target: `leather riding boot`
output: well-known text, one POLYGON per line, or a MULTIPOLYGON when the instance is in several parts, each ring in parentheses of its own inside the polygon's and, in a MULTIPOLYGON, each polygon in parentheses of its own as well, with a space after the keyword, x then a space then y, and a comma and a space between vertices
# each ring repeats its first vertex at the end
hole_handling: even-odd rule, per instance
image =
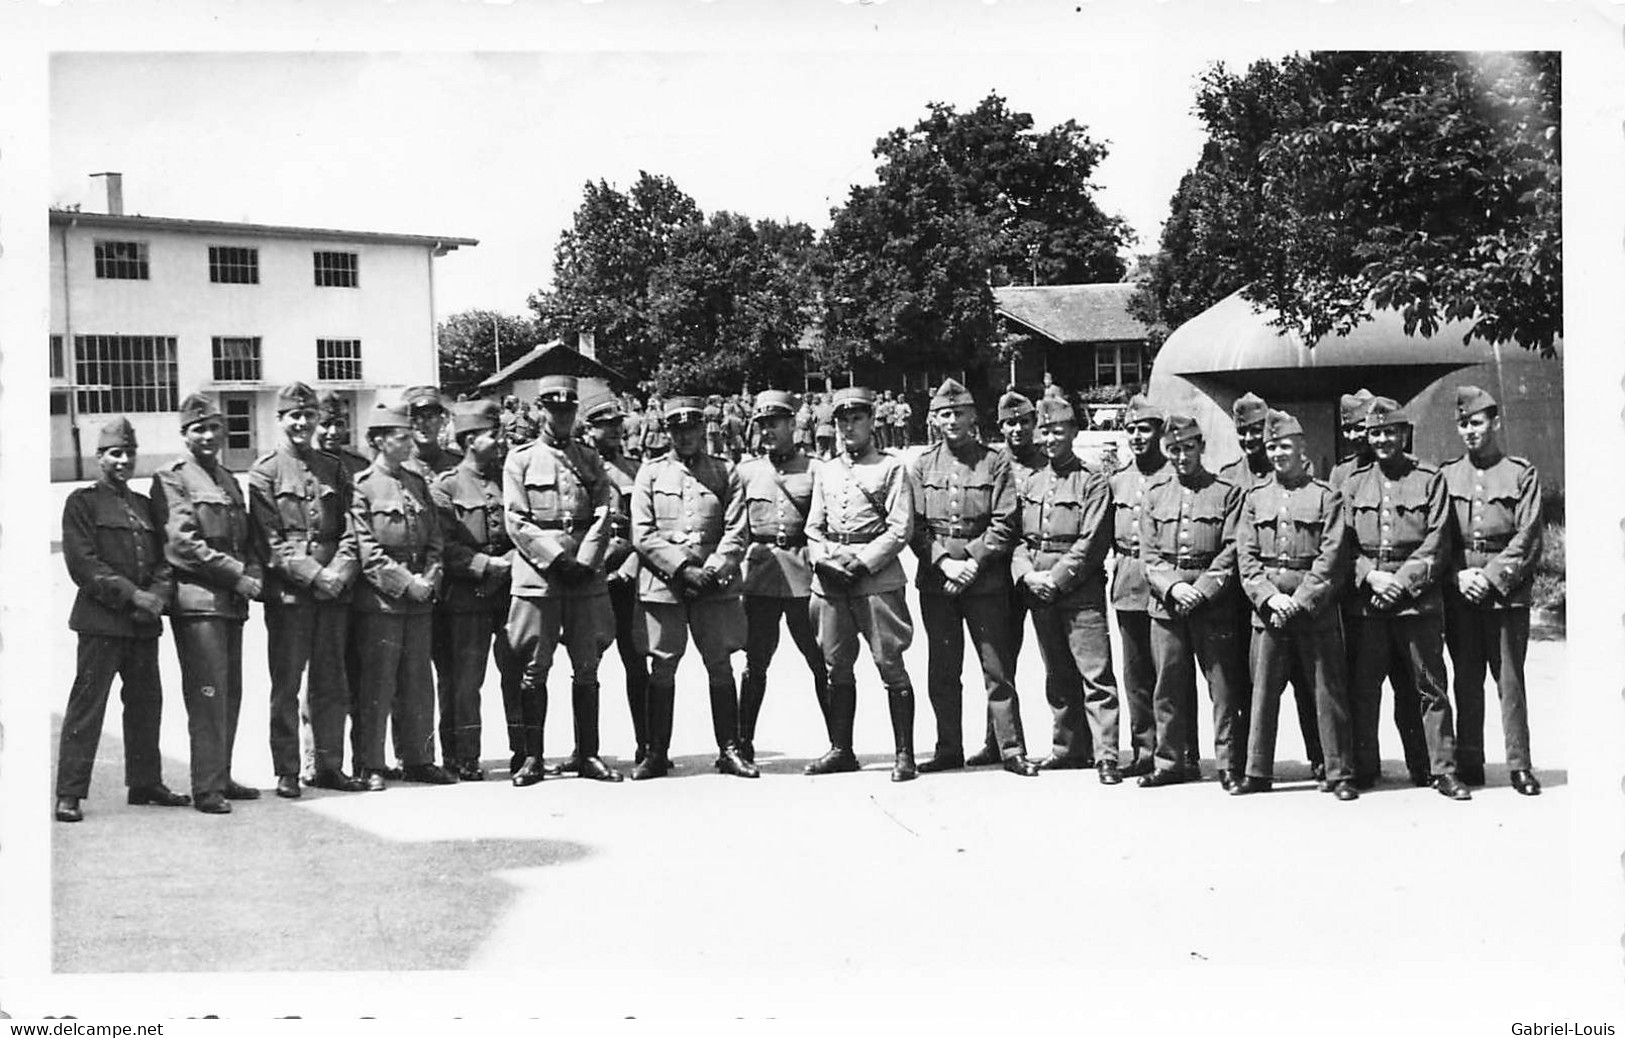
POLYGON ((597 682, 572 682, 572 703, 574 726, 575 756, 580 760, 599 756, 599 716, 600 690, 597 682))
POLYGON ((674 705, 674 686, 657 682, 651 679, 647 691, 647 729, 649 742, 648 751, 643 760, 636 765, 631 774, 632 780, 642 780, 665 776, 670 772, 671 764, 668 755, 674 705))
POLYGON ((831 747, 824 755, 804 767, 804 773, 810 775, 832 774, 859 770, 860 766, 852 748, 853 732, 855 720, 856 689, 854 684, 833 684, 829 686, 827 723, 831 747))
POLYGON ((746 778, 757 778, 760 774, 758 769, 739 754, 737 746, 730 742, 719 747, 719 755, 715 762, 716 769, 720 772, 746 778))
POLYGON ((755 671, 748 665, 741 679, 738 706, 737 745, 741 756, 746 762, 754 763, 754 733, 766 690, 766 677, 764 672, 755 671))
POLYGON ((739 704, 733 680, 730 676, 723 680, 712 679, 709 685, 709 692, 714 738, 718 747, 734 746, 739 726, 739 704))
POLYGON ((647 754, 648 743, 647 714, 648 685, 649 681, 646 669, 642 667, 629 668, 627 679, 627 699, 635 737, 635 763, 641 763, 647 754))
POLYGON ((915 707, 913 689, 906 685, 888 690, 888 702, 894 734, 896 753, 895 763, 891 775, 891 781, 898 782, 911 780, 917 777, 918 771, 914 758, 913 745, 915 707))

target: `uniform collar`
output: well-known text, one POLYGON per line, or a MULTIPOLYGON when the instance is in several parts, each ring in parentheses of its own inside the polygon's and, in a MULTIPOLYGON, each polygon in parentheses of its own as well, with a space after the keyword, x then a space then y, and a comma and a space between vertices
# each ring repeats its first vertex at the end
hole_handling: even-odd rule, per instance
POLYGON ((1083 467, 1082 459, 1074 452, 1067 460, 1058 464, 1052 460, 1047 460, 1047 467, 1057 475, 1064 475, 1083 467))

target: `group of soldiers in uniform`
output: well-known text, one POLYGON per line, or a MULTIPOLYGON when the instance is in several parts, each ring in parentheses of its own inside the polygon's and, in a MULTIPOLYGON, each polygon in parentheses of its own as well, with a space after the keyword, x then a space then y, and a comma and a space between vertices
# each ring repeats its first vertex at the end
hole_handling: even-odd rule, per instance
POLYGON ((60 744, 56 818, 78 822, 113 677, 122 677, 128 801, 229 813, 230 801, 259 797, 230 772, 242 691, 242 634, 250 600, 264 603, 270 672, 270 744, 279 797, 300 797, 302 787, 382 791, 392 779, 441 784, 483 779, 480 697, 491 658, 499 671, 515 787, 567 772, 610 783, 624 778, 599 755, 600 658, 616 645, 634 732, 633 780, 669 774, 677 668, 691 637, 705 667, 719 772, 754 779, 756 733, 782 622, 807 666, 831 746, 803 769, 814 776, 860 769, 853 743, 858 646, 865 643, 884 687, 895 740, 892 780, 986 764, 1020 775, 1094 768, 1101 783, 1157 787, 1201 779, 1196 672, 1209 688, 1219 783, 1233 795, 1271 789, 1279 699, 1290 680, 1312 772, 1322 790, 1349 801, 1380 779, 1379 715, 1386 678, 1411 781, 1463 801, 1484 780, 1484 673, 1498 684, 1512 787, 1535 795, 1523 682, 1532 575, 1540 549, 1540 492, 1534 467, 1501 451, 1499 406, 1486 391, 1464 386, 1456 402, 1465 455, 1438 469, 1406 453, 1411 419, 1395 401, 1363 392, 1342 398, 1343 434, 1354 450, 1325 480, 1312 475, 1301 423, 1249 393, 1232 407, 1244 457, 1214 473, 1203 465, 1205 438, 1195 419, 1134 397, 1124 418, 1132 457, 1119 471, 1095 471, 1073 452, 1079 421, 1065 397, 1004 394, 997 407, 1002 443, 980 441, 973 395, 950 378, 929 402, 938 441, 911 460, 879 441, 881 397, 862 386, 836 390, 827 404, 837 449, 815 458, 803 434, 810 401, 776 389, 757 394, 749 417, 759 453, 735 464, 717 452, 705 398, 675 395, 659 403, 663 448, 630 457, 621 397, 552 375, 539 383, 540 422, 530 443, 510 444, 511 410, 480 400, 451 406, 452 450, 440 441, 447 410, 434 387, 417 387, 367 417, 371 460, 350 449, 343 403, 297 382, 277 393, 279 444, 251 466, 246 496, 218 458, 224 427, 215 403, 194 393, 179 408, 184 455, 153 477, 150 500, 128 487, 137 447, 127 419, 108 421, 97 444, 102 479, 68 497, 63 552, 78 591, 71 620, 80 648, 60 744), (167 613, 179 658, 191 746, 191 796, 170 791, 160 776, 157 643, 167 613), (901 555, 912 548, 936 738, 931 758, 915 762, 915 688, 902 658, 914 635, 901 555), (1030 616, 1052 720, 1049 753, 1029 758, 1014 673, 1030 616), (561 643, 570 662, 574 749, 551 767, 543 759, 548 674, 561 643), (988 691, 983 746, 966 756, 960 671, 968 632, 988 691), (1108 634, 1108 598, 1121 635, 1128 741, 1119 760, 1120 700, 1108 634), (1454 660, 1454 711, 1446 685, 1445 646, 1454 660), (745 669, 736 687, 731 655, 744 649, 745 669))

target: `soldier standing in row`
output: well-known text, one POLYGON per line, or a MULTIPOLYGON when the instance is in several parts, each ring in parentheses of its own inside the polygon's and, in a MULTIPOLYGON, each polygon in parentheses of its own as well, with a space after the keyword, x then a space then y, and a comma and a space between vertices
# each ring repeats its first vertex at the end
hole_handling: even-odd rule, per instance
POLYGON ((1116 683, 1112 672, 1103 563, 1111 539, 1111 491, 1106 476, 1088 470, 1074 454, 1073 443, 1078 431, 1072 407, 1063 399, 1044 398, 1037 406, 1039 434, 1048 463, 1025 480, 1021 496, 1021 539, 1011 567, 1020 586, 1031 599, 1035 631, 1046 672, 1046 691, 1053 713, 1052 753, 1036 765, 1043 770, 1087 768, 1092 754, 1101 784, 1116 785, 1122 781, 1117 759, 1119 711, 1116 683), (1091 733, 1087 742, 1078 735, 1086 727, 1091 733))
POLYGON ((351 792, 364 790, 365 782, 343 772, 345 725, 351 711, 344 659, 349 626, 350 588, 359 573, 355 539, 348 527, 352 480, 338 459, 309 445, 319 417, 317 394, 307 384, 295 381, 276 393, 279 438, 277 448, 257 458, 248 475, 251 516, 267 549, 265 604, 270 680, 270 744, 278 797, 300 797, 300 713, 309 716, 314 750, 311 785, 351 792), (300 687, 306 685, 302 712, 300 687))
POLYGON ((974 399, 961 383, 948 378, 931 399, 930 419, 942 439, 915 459, 911 466, 916 518, 911 545, 918 560, 916 583, 928 646, 928 693, 937 723, 937 739, 933 758, 918 767, 923 773, 964 767, 961 676, 967 628, 979 660, 987 692, 987 707, 1005 771, 1035 777, 1039 768, 1026 758, 1014 681, 1015 661, 1006 609, 1012 590, 1009 558, 1017 532, 1017 498, 1009 458, 976 440, 974 399))
POLYGON ((174 592, 170 565, 165 558, 161 531, 153 523, 148 498, 128 488, 138 450, 134 430, 126 417, 110 418, 99 434, 96 453, 101 475, 96 484, 73 491, 65 503, 62 520, 62 554, 77 591, 68 626, 78 635, 77 668, 64 714, 60 738, 54 814, 58 822, 82 821, 81 800, 87 796, 113 677, 121 677, 127 803, 134 805, 183 806, 193 803, 189 796, 172 792, 162 781, 159 736, 163 706, 158 654, 161 618, 174 592))
MULTIPOLYGON (((352 448, 348 407, 343 398, 333 390, 324 390, 318 396, 318 419, 314 441, 318 449, 336 459, 346 473, 349 486, 353 488, 354 479, 371 465, 371 458, 352 448)), ((360 733, 356 722, 360 693, 360 652, 356 624, 347 620, 344 659, 349 698, 350 738, 352 768, 358 770, 361 753, 360 733)), ((302 741, 310 749, 302 763, 302 776, 313 784, 315 778, 314 747, 313 736, 303 730, 309 727, 309 716, 301 715, 302 741)))
POLYGON ((1347 452, 1333 468, 1327 480, 1334 489, 1340 490, 1349 475, 1357 468, 1370 462, 1372 458, 1365 430, 1365 417, 1373 396, 1368 389, 1361 388, 1353 394, 1343 394, 1340 398, 1340 424, 1342 437, 1348 448, 1347 452))
POLYGON ((180 664, 189 727, 194 808, 205 813, 230 813, 229 800, 258 799, 259 790, 235 782, 230 773, 242 693, 242 635, 250 601, 259 597, 263 589, 262 549, 255 541, 243 495, 234 475, 217 460, 224 438, 224 422, 216 403, 201 394, 191 394, 180 404, 179 417, 187 454, 154 475, 151 492, 154 521, 165 529, 164 553, 175 574, 176 591, 171 610, 171 627, 180 664))
POLYGON ((912 414, 912 408, 904 394, 899 393, 893 404, 891 418, 891 448, 898 449, 907 447, 911 444, 909 425, 912 414))
POLYGON ((913 534, 913 490, 906 465, 897 456, 880 453, 873 444, 874 391, 858 386, 836 391, 832 407, 842 443, 841 454, 817 470, 807 527, 809 559, 814 569, 811 609, 828 671, 830 750, 803 770, 813 775, 859 770, 852 746, 856 704, 855 667, 860 633, 867 642, 887 693, 896 751, 892 781, 908 781, 918 776, 913 752, 914 692, 902 659, 914 631, 905 600, 906 580, 898 556, 913 534))
POLYGON ((1266 421, 1266 448, 1275 473, 1245 494, 1237 530, 1237 561, 1242 590, 1253 605, 1251 644, 1252 701, 1246 777, 1229 791, 1237 795, 1268 791, 1272 784, 1280 696, 1289 678, 1300 701, 1313 694, 1321 745, 1327 750, 1322 787, 1344 802, 1358 797, 1353 778, 1344 653, 1337 601, 1347 582, 1347 550, 1341 498, 1329 483, 1309 476, 1302 426, 1295 417, 1273 410, 1266 421))
POLYGON ((738 703, 730 656, 744 646, 747 625, 736 581, 748 538, 744 495, 737 472, 721 458, 703 451, 707 433, 704 405, 698 397, 680 396, 667 400, 664 413, 672 444, 671 456, 643 465, 634 488, 631 510, 632 543, 642 559, 638 590, 646 613, 651 664, 648 719, 649 753, 633 772, 633 779, 657 778, 669 773, 676 670, 691 634, 707 670, 714 735, 718 747, 717 770, 744 778, 758 778, 758 769, 738 754, 738 703))
POLYGON ((741 682, 739 714, 739 751, 744 760, 754 763, 754 734, 766 691, 768 667, 778 646, 781 615, 795 645, 809 666, 820 711, 828 723, 828 678, 810 614, 811 570, 807 560, 806 522, 811 506, 812 485, 819 463, 808 457, 792 439, 797 403, 792 393, 770 390, 757 395, 753 417, 764 452, 744 462, 737 469, 745 497, 751 544, 744 560, 742 587, 746 614, 745 668, 741 682))
POLYGON ((1541 553, 1541 493, 1536 467, 1524 459, 1506 455, 1500 445, 1501 419, 1497 402, 1486 390, 1464 385, 1457 390, 1457 428, 1468 453, 1442 467, 1457 535, 1453 539, 1453 577, 1444 581, 1447 643, 1454 666, 1454 693, 1459 716, 1456 745, 1457 775, 1468 785, 1484 784, 1484 676, 1487 667, 1495 679, 1500 702, 1510 783, 1519 794, 1534 796, 1542 789, 1532 770, 1524 676, 1529 631, 1532 578, 1541 553))

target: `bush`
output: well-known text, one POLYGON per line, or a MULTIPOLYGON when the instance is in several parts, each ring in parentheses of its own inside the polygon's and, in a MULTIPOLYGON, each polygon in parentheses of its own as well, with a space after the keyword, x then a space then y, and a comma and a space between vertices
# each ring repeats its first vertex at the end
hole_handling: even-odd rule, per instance
POLYGON ((1532 605, 1536 608, 1552 609, 1562 612, 1566 605, 1566 529, 1562 522, 1548 520, 1543 532, 1542 555, 1536 567, 1532 590, 1532 605))

